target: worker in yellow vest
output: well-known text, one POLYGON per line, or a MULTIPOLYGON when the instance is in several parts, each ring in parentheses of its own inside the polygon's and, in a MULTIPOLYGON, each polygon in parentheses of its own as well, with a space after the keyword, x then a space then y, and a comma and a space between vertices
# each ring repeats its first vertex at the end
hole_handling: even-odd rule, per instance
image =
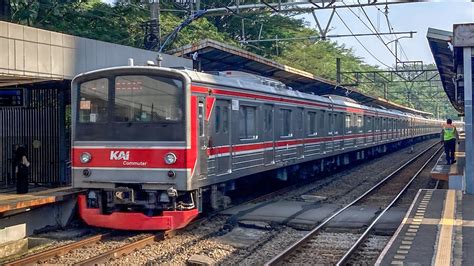
POLYGON ((448 165, 455 163, 456 163, 455 156, 454 158, 456 144, 456 140, 459 139, 458 133, 456 128, 453 124, 452 126, 452 121, 451 119, 447 119, 447 123, 443 125, 443 128, 441 132, 441 140, 444 144, 446 159, 448 165))

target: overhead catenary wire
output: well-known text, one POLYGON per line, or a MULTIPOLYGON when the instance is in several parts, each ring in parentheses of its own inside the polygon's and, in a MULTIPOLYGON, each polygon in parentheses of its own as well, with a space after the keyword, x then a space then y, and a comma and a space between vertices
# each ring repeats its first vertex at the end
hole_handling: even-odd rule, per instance
MULTIPOLYGON (((392 67, 388 65, 383 62, 378 58, 362 43, 357 36, 354 36, 354 37, 357 41, 369 55, 370 55, 377 61, 381 64, 390 69, 394 69, 392 67)), ((336 10, 335 13, 336 14, 343 24, 352 35, 354 35, 353 31, 350 28, 347 24, 342 18, 336 10)))
MULTIPOLYGON (((360 20, 367 29, 376 35, 379 40, 383 43, 384 47, 386 47, 389 52, 395 57, 396 61, 396 62, 400 61, 392 50, 390 49, 381 36, 379 36, 378 32, 369 17, 369 21, 374 28, 374 30, 359 16, 349 7, 343 2, 342 2, 349 10, 352 14, 360 20)), ((364 9, 362 9, 364 12, 366 14, 364 9)))

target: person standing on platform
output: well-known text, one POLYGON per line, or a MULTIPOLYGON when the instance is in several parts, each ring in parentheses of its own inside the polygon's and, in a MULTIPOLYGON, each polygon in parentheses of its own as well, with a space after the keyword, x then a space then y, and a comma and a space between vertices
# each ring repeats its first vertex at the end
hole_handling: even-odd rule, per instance
POLYGON ((15 164, 16 182, 17 194, 24 194, 28 193, 29 184, 28 175, 30 163, 27 158, 27 154, 26 149, 22 146, 21 146, 17 148, 15 152, 15 156, 14 160, 15 164))
POLYGON ((456 140, 459 139, 458 133, 456 128, 453 124, 452 126, 452 120, 448 118, 446 124, 443 125, 443 128, 441 132, 441 141, 442 143, 443 141, 446 158, 447 164, 450 165, 454 163, 456 163, 455 156, 456 140))

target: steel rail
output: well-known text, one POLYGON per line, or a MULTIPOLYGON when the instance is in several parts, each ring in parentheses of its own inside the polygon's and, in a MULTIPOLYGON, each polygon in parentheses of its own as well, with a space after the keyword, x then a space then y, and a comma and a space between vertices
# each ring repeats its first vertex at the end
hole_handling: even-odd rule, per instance
POLYGON ((9 266, 16 265, 20 265, 35 264, 39 261, 49 259, 53 257, 62 255, 67 253, 71 251, 82 247, 88 245, 98 242, 106 238, 111 236, 110 232, 105 234, 100 234, 80 240, 76 242, 47 250, 21 258, 17 260, 3 264, 9 266))
POLYGON ((439 152, 442 148, 441 146, 423 165, 413 176, 409 181, 400 191, 393 199, 375 219, 371 223, 357 240, 351 247, 337 263, 336 265, 339 266, 345 264, 349 259, 352 255, 363 242, 377 223, 386 212, 398 201, 408 188, 413 182, 433 159, 439 152))
POLYGON ((440 143, 437 142, 432 145, 405 163, 376 184, 371 188, 365 192, 360 196, 336 212, 326 219, 316 227, 296 242, 273 258, 265 264, 266 266, 275 265, 282 262, 288 255, 293 253, 297 249, 304 244, 320 231, 323 227, 337 216, 343 212, 347 209, 363 199, 369 194, 373 191, 380 187, 384 183, 420 157, 440 143))
POLYGON ((74 265, 92 265, 105 264, 108 260, 120 257, 130 253, 145 246, 153 243, 157 241, 160 241, 166 238, 166 232, 156 235, 149 236, 133 242, 111 250, 96 256, 90 258, 80 262, 74 265))

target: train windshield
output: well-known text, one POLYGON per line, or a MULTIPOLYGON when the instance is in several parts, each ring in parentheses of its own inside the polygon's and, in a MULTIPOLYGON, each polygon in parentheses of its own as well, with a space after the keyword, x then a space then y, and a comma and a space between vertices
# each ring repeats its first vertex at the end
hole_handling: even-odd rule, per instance
POLYGON ((184 141, 184 90, 183 81, 166 77, 138 75, 121 75, 107 78, 102 78, 84 82, 79 85, 79 93, 78 112, 75 138, 79 140, 142 141, 184 141))

